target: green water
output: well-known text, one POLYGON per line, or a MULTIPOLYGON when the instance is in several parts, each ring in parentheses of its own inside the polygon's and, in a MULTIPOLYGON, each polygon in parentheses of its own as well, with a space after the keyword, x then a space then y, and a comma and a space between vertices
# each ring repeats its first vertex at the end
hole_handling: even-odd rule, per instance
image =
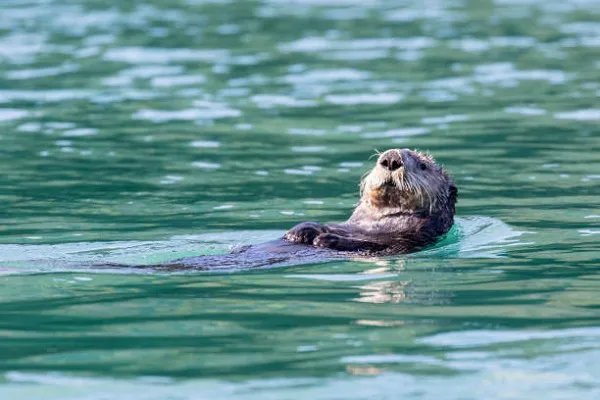
POLYGON ((4 0, 0 2, 0 360, 0 397, 8 399, 200 399, 209 398, 310 399, 600 399, 600 71, 600 3, 594 0, 399 1, 317 0, 40 1, 4 0), (188 255, 225 252, 231 247, 274 239, 300 220, 343 221, 357 200, 359 178, 371 167, 375 148, 408 147, 430 151, 449 171, 460 189, 456 229, 434 249, 399 259, 346 261, 224 274, 101 273, 64 266, 104 261, 150 263, 188 255))

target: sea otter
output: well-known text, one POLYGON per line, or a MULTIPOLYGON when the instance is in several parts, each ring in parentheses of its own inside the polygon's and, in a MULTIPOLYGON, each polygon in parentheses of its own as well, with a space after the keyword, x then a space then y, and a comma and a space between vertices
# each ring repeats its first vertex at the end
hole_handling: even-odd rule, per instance
POLYGON ((154 268, 160 270, 229 270, 317 262, 338 258, 346 258, 350 255, 389 255, 410 253, 435 243, 439 237, 449 231, 453 224, 457 194, 457 189, 453 181, 431 156, 408 149, 391 149, 380 154, 376 165, 361 182, 361 200, 347 222, 339 224, 323 224, 315 222, 304 222, 292 228, 281 238, 270 242, 244 247, 228 254, 184 258, 152 266, 141 266, 132 268, 154 268))
POLYGON ((304 222, 294 227, 284 235, 284 239, 296 243, 300 243, 343 251, 358 251, 379 254, 399 254, 413 252, 434 243, 436 239, 447 232, 453 224, 457 194, 457 189, 450 177, 434 160, 431 156, 407 149, 392 149, 380 154, 376 165, 361 183, 362 194, 360 202, 348 220, 342 224, 323 224, 312 222, 304 222))

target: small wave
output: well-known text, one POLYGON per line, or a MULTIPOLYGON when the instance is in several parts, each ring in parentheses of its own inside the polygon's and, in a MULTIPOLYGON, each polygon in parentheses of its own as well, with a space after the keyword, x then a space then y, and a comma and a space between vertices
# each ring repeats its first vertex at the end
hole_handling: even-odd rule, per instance
POLYGON ((522 235, 529 232, 517 231, 499 219, 482 216, 473 216, 469 217, 457 218, 454 226, 448 234, 439 242, 433 247, 416 254, 419 256, 452 256, 458 258, 497 258, 505 256, 509 248, 513 246, 528 244, 520 239, 522 235))
MULTIPOLYGON (((284 231, 255 231, 246 230, 242 231, 175 236, 164 241, 85 242, 43 245, 15 244, 0 245, 0 274, 77 271, 84 265, 105 264, 149 265, 179 258, 192 256, 224 254, 238 247, 266 242, 280 237, 284 231)), ((526 244, 519 239, 523 233, 515 230, 498 219, 487 217, 476 216, 457 219, 455 226, 436 246, 413 255, 417 257, 492 258, 502 257, 512 245, 526 244)))

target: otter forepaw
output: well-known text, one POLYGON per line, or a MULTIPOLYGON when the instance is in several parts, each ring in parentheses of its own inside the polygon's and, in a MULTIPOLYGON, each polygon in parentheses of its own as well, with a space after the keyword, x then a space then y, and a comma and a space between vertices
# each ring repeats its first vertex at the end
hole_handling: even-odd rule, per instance
POLYGON ((324 226, 321 224, 313 222, 304 222, 294 227, 284 234, 284 239, 294 243, 313 244, 314 239, 320 234, 324 231, 324 226))
POLYGON ((323 233, 314 238, 313 245, 316 247, 325 248, 329 248, 333 249, 337 248, 339 244, 341 239, 338 235, 331 233, 323 233))

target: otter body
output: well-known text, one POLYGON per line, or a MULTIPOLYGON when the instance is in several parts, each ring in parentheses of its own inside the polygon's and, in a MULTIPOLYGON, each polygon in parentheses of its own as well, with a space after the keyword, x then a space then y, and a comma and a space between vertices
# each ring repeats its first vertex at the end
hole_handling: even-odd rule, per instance
MULTIPOLYGON (((332 249, 322 248, 317 248, 304 244, 294 243, 280 238, 275 240, 255 245, 246 246, 227 254, 188 257, 166 262, 158 265, 144 266, 136 266, 135 269, 152 269, 160 271, 184 271, 188 270, 203 271, 232 271, 244 269, 251 269, 275 266, 281 266, 322 262, 339 258, 345 258, 346 254, 332 249)), ((106 265, 107 268, 114 268, 114 265, 106 265)))
POLYGON ((453 226, 457 189, 450 177, 430 156, 407 149, 392 149, 380 154, 376 165, 361 183, 361 200, 347 222, 339 224, 323 224, 315 222, 304 222, 290 229, 281 239, 253 246, 247 246, 226 255, 189 257, 150 267, 162 270, 225 270, 316 262, 359 254, 370 255, 390 255, 411 253, 433 244, 453 226))
POLYGON ((358 251, 373 254, 401 254, 413 252, 435 243, 438 238, 449 231, 453 224, 457 194, 457 188, 444 170, 429 156, 406 149, 392 149, 381 154, 377 164, 362 182, 362 194, 360 202, 349 219, 344 224, 320 224, 312 222, 301 223, 286 233, 284 238, 292 242, 308 244, 321 248, 328 248, 343 251, 358 251))

